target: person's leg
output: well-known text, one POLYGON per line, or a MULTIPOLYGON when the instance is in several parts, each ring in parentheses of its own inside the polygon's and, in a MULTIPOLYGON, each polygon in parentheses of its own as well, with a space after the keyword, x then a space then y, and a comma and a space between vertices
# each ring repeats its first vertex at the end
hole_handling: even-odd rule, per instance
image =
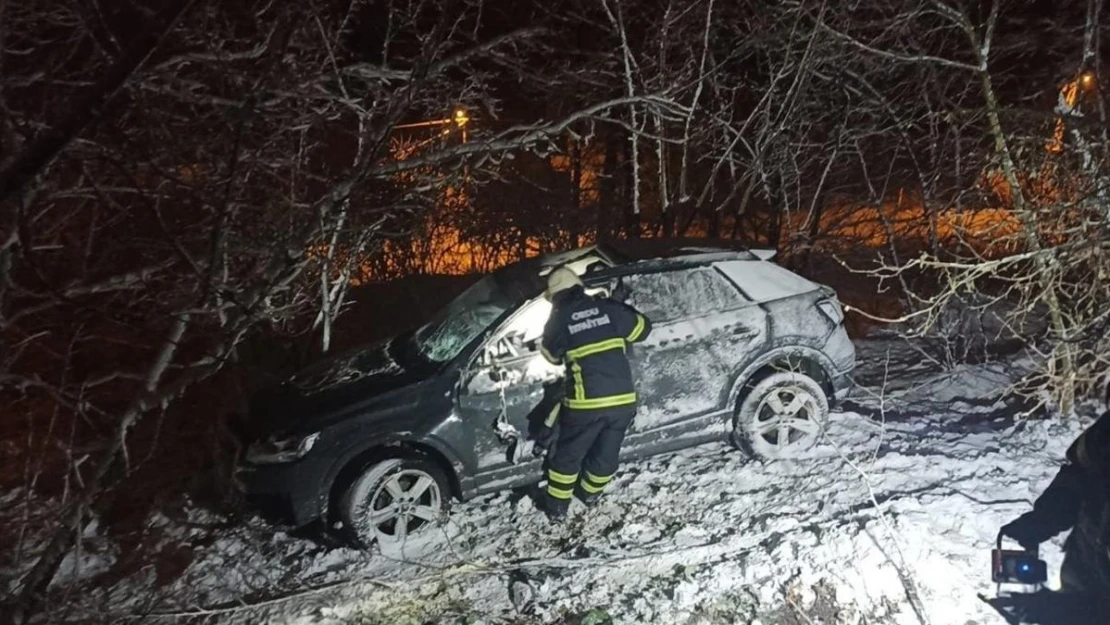
POLYGON ((588 411, 570 410, 564 406, 559 417, 559 434, 554 451, 548 459, 547 484, 545 503, 545 510, 552 518, 561 518, 566 515, 580 472, 583 460, 593 444, 599 432, 604 425, 604 421, 588 411))
POLYGON ((586 454, 583 463, 584 471, 578 483, 583 501, 589 505, 594 503, 614 476, 618 467, 620 451, 628 428, 635 417, 636 409, 634 405, 606 409, 602 419, 604 425, 586 454))
POLYGON ((1065 542, 1065 556, 1060 570, 1061 586, 1061 592, 1082 592, 1089 589, 1093 580, 1093 572, 1088 561, 1090 554, 1088 545, 1083 544, 1082 533, 1079 529, 1074 529, 1065 542))
POLYGON ((1065 557, 1061 567, 1061 585, 1060 594, 1064 602, 1057 613, 1061 623, 1080 625, 1088 625, 1107 624, 1107 615, 1103 613, 1104 605, 1097 588, 1097 574, 1090 559, 1094 552, 1085 543, 1082 532, 1074 529, 1065 542, 1065 557))

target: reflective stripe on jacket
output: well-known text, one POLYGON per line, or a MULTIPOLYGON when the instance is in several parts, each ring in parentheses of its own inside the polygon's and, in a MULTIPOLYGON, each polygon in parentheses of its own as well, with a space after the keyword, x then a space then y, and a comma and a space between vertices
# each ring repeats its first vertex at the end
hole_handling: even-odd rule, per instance
POLYGON ((551 315, 545 327, 542 347, 545 357, 556 363, 565 363, 567 370, 567 385, 564 403, 568 408, 581 410, 600 409, 637 403, 631 368, 626 353, 628 344, 644 340, 651 331, 651 323, 645 316, 626 304, 611 299, 587 295, 582 287, 574 287, 555 296, 551 315))

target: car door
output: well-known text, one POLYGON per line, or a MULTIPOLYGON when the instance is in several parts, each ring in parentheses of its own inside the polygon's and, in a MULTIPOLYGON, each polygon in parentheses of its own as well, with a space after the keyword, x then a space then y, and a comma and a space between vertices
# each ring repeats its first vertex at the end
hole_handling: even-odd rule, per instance
POLYGON ((769 336, 765 312, 742 294, 713 267, 704 266, 622 277, 631 304, 651 319, 654 327, 648 338, 630 351, 630 359, 636 374, 640 406, 632 431, 633 435, 663 430, 697 429, 709 419, 727 421, 721 414, 728 410, 728 396, 739 364, 745 355, 761 348, 769 336))
POLYGON ((540 413, 557 399, 556 386, 561 384, 562 369, 543 358, 539 350, 544 325, 550 313, 550 304, 541 297, 526 303, 504 323, 491 333, 462 374, 458 396, 458 414, 474 427, 476 445, 477 471, 482 482, 495 481, 525 469, 532 461, 530 456, 515 464, 512 460, 510 444, 498 436, 498 421, 503 413, 505 423, 522 435, 527 435, 543 417, 540 413))

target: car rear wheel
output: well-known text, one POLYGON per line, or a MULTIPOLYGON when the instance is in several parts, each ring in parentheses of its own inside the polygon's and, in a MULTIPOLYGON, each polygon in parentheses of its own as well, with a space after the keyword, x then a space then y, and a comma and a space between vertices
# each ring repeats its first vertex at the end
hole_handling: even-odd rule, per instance
POLYGON ((366 548, 376 542, 384 546, 404 543, 411 537, 424 534, 437 524, 444 514, 448 490, 446 481, 441 470, 431 462, 417 458, 394 458, 372 464, 351 484, 340 501, 339 514, 345 528, 353 541, 366 548))
POLYGON ((746 395, 737 410, 731 440, 739 448, 752 455, 767 459, 795 458, 810 450, 822 436, 829 412, 828 400, 820 384, 810 377, 802 373, 782 371, 773 373, 759 381, 746 395))

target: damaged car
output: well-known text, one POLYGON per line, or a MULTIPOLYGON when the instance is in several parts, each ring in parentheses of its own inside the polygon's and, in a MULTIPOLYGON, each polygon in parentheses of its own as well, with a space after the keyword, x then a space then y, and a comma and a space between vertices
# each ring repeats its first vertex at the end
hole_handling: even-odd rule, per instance
POLYGON ((542 459, 530 454, 529 428, 555 394, 563 370, 542 358, 538 347, 551 305, 542 295, 546 275, 555 267, 568 266, 582 277, 588 291, 622 298, 651 318, 655 329, 646 341, 629 350, 641 404, 622 451, 622 458, 635 459, 725 439, 745 452, 768 460, 802 455, 820 439, 832 406, 847 393, 856 353, 843 324, 844 314, 834 291, 769 262, 773 252, 714 244, 646 239, 608 243, 522 261, 480 278, 425 325, 386 341, 333 357, 252 398, 249 419, 257 425, 239 472, 248 495, 275 503, 296 526, 319 520, 341 528, 358 544, 399 542, 440 522, 450 501, 532 484, 542 479, 542 459))

